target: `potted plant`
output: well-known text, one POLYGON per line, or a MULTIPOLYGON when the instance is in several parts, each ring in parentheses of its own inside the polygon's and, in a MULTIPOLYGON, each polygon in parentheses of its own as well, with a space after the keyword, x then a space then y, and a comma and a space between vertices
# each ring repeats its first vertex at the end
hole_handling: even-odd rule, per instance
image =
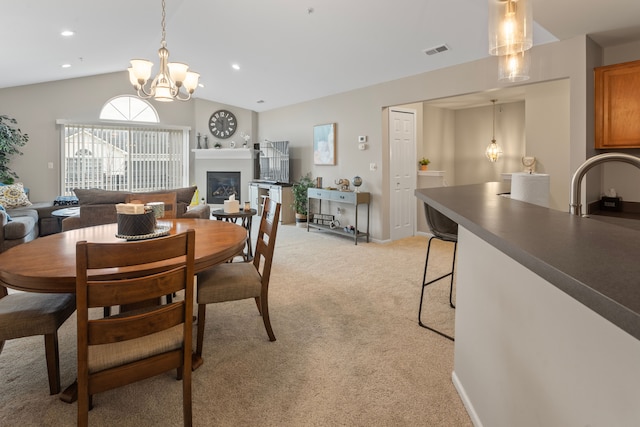
POLYGON ((24 154, 17 148, 25 145, 29 138, 27 134, 23 134, 20 129, 12 125, 18 124, 16 120, 5 115, 0 115, 0 182, 7 184, 12 184, 18 175, 8 167, 11 156, 16 154, 20 155, 24 154))
POLYGON ((293 192, 293 204, 292 206, 296 215, 296 222, 306 222, 308 217, 307 194, 308 188, 315 188, 315 183, 310 173, 305 174, 298 182, 294 183, 292 188, 293 192))
POLYGON ((422 157, 419 162, 420 166, 420 170, 427 170, 427 167, 430 162, 430 161, 428 158, 424 157, 422 157))

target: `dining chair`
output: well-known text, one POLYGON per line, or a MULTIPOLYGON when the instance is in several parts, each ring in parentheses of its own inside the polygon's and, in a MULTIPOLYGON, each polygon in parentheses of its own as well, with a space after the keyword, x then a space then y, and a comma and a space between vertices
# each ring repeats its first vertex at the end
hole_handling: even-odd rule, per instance
POLYGON ((159 192, 157 193, 131 193, 126 195, 125 203, 136 203, 145 204, 155 202, 164 202, 164 216, 161 218, 168 219, 175 219, 177 216, 177 192, 159 192))
POLYGON ((75 295, 69 294, 19 292, 9 294, 6 287, 0 285, 0 353, 4 345, 4 341, 29 336, 44 335, 46 360, 50 393, 52 395, 60 392, 60 374, 58 336, 57 332, 60 327, 76 310, 75 295))
POLYGON ((98 243, 78 242, 76 246, 76 295, 77 299, 78 405, 77 423, 80 427, 88 425, 88 410, 93 407, 93 395, 160 374, 175 368, 179 379, 183 382, 183 409, 184 425, 190 426, 192 422, 191 375, 195 231, 191 229, 184 233, 149 240, 115 243, 98 243), (146 306, 107 317, 90 318, 89 311, 97 307, 140 304, 145 301, 153 301, 146 306), (184 299, 165 304, 158 303, 163 295, 184 290, 184 299))
POLYGON ((281 204, 266 198, 260 221, 254 257, 252 262, 232 263, 223 263, 197 274, 197 298, 198 310, 196 355, 199 359, 202 355, 206 310, 207 304, 254 298, 263 322, 270 341, 276 341, 270 322, 268 307, 268 289, 280 212, 281 204))
POLYGON ((419 325, 453 341, 453 337, 435 329, 425 324, 422 320, 422 313, 425 290, 426 287, 447 277, 451 277, 450 281, 449 304, 451 308, 455 308, 453 301, 453 287, 458 235, 458 224, 453 221, 443 214, 426 203, 424 203, 425 214, 427 223, 431 231, 432 235, 428 240, 428 244, 424 269, 422 289, 419 308, 418 319, 419 325), (427 282, 427 274, 431 244, 434 238, 442 241, 454 243, 453 252, 453 261, 451 271, 427 282))
MULTIPOLYGON (((164 214, 160 219, 173 219, 177 218, 177 192, 154 192, 152 193, 129 193, 125 198, 125 203, 133 203, 144 204, 156 202, 160 202, 164 203, 164 214)), ((166 295, 167 302, 172 302, 173 294, 166 295)), ((108 315, 108 309, 105 309, 105 315, 108 315)))

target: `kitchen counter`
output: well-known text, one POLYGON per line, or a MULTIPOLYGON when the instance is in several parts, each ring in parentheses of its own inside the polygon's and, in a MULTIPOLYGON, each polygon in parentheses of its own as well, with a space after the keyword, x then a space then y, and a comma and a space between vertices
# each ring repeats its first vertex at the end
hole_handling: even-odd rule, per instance
POLYGON ((561 290, 636 338, 640 340, 640 263, 638 259, 640 252, 640 231, 635 223, 620 221, 613 223, 604 218, 584 218, 497 195, 510 191, 509 183, 488 183, 484 184, 416 190, 415 194, 418 199, 425 201, 479 237, 554 285, 561 290))
POLYGON ((618 218, 584 218, 497 195, 509 191, 509 183, 488 183, 475 185, 420 189, 415 192, 418 199, 426 202, 459 224, 455 288, 456 292, 454 366, 452 380, 474 424, 496 427, 525 426, 640 425, 640 278, 640 231, 631 220, 618 218))

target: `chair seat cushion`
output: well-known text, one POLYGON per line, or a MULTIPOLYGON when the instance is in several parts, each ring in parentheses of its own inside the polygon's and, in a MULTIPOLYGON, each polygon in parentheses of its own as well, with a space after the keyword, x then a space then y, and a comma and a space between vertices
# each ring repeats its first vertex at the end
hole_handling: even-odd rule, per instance
POLYGON ((122 365, 173 350, 180 349, 183 343, 183 324, 179 324, 171 328, 157 333, 126 341, 107 344, 88 346, 88 365, 90 373, 98 372, 113 367, 122 365))
POLYGON ((256 297, 261 295, 262 278, 252 263, 224 263, 197 274, 197 304, 204 304, 212 303, 256 297))
POLYGON ((9 294, 0 300, 0 340, 6 340, 36 335, 54 333, 76 309, 74 294, 53 294, 20 292, 9 294))

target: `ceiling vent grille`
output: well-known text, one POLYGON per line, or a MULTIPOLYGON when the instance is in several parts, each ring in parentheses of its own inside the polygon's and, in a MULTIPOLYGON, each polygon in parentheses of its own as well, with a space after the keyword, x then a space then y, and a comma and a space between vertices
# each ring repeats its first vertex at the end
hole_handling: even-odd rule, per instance
POLYGON ((448 46, 446 44, 442 44, 444 45, 441 45, 424 50, 425 55, 433 55, 444 52, 450 50, 448 46))

